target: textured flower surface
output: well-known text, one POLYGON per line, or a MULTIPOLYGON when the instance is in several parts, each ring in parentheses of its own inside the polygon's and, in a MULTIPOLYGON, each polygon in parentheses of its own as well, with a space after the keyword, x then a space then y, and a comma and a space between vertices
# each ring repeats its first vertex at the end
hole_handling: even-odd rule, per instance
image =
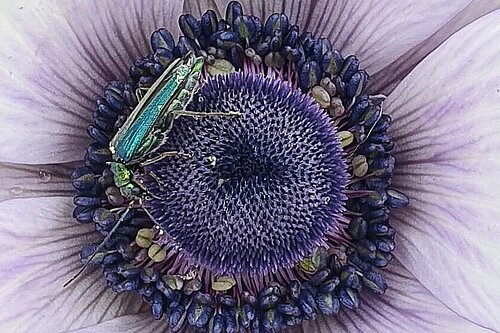
POLYGON ((1 4, 0 87, 0 332, 159 332, 204 329, 307 332, 500 332, 500 282, 499 223, 495 192, 500 186, 500 117, 499 4, 491 1, 293 1, 243 1, 241 5, 225 1, 102 1, 6 2, 1 4), (137 163, 126 163, 109 142, 136 105, 152 97, 144 93, 171 63, 191 67, 191 79, 196 67, 190 62, 194 54, 205 58, 198 91, 186 80, 176 99, 197 116, 166 117, 168 134, 160 148, 137 163), (80 259, 93 265, 65 288, 64 284, 81 269, 80 259))

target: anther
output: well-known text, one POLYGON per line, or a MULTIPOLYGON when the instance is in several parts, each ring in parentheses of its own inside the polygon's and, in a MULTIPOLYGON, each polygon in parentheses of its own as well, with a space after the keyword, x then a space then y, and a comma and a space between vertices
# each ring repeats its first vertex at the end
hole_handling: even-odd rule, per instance
POLYGON ((135 240, 138 246, 142 248, 148 248, 152 245, 153 232, 151 229, 147 228, 143 228, 138 231, 135 240))
POLYGON ((178 17, 182 35, 176 45, 170 32, 161 28, 151 35, 152 53, 130 66, 128 83, 110 82, 99 101, 87 133, 93 140, 85 154, 85 166, 72 173, 72 183, 79 193, 74 199, 74 216, 81 223, 93 222, 106 239, 100 244, 91 244, 82 250, 83 269, 88 265, 102 265, 107 285, 116 292, 135 291, 149 304, 155 320, 166 316, 172 331, 180 331, 186 324, 201 330, 217 332, 243 330, 276 331, 316 316, 337 314, 341 306, 352 309, 359 307, 361 288, 381 295, 388 286, 375 267, 385 267, 392 258, 395 230, 389 225, 389 210, 407 206, 409 200, 404 194, 390 187, 394 164, 390 151, 394 145, 387 133, 391 120, 381 109, 383 96, 367 96, 368 75, 353 54, 345 59, 326 38, 315 39, 310 32, 300 33, 298 25, 291 26, 285 14, 276 13, 264 20, 243 14, 242 5, 234 1, 228 5, 225 19, 219 19, 211 9, 198 20, 188 13, 178 17), (126 120, 131 110, 174 60, 190 53, 203 57, 204 65, 202 90, 189 98, 191 111, 179 99, 170 104, 173 119, 183 114, 170 129, 160 149, 137 163, 117 163, 115 147, 108 147, 109 141, 126 120), (231 208, 228 200, 212 201, 211 194, 231 196, 258 188, 249 211, 231 208), (285 216, 270 230, 256 218, 240 226, 241 216, 251 216, 255 210, 266 216, 285 216), (286 130, 275 129, 283 119, 297 125, 297 118, 288 118, 287 110, 308 120, 308 124, 298 124, 289 138, 286 130), (321 208, 328 226, 305 217, 321 208), (265 288, 261 278, 264 271, 272 282, 265 288), (280 183, 281 179, 293 180, 294 189, 280 183), (301 176, 306 178, 306 192, 301 192, 301 176), (274 182, 281 191, 275 194, 268 185, 274 182), (192 207, 216 207, 208 213, 192 207), (243 212, 234 220, 227 212, 243 212), (205 125, 214 136, 204 137, 205 125), (319 175, 307 174, 311 170, 320 170, 319 175), (327 193, 316 193, 322 187, 328 188, 327 193), (252 293, 244 290, 249 280, 252 293), (255 235, 264 235, 263 245, 255 235), (234 90, 227 94, 224 89, 229 86, 234 90), (214 270, 229 275, 213 275, 214 270), (268 208, 266 201, 277 203, 268 208), (228 132, 233 141, 225 141, 228 132), (309 184, 319 184, 313 191, 309 184), (251 95, 254 87, 260 94, 251 95), (203 227, 196 229, 198 220, 203 227))
POLYGON ((155 262, 162 262, 166 257, 166 253, 165 249, 162 249, 160 245, 154 243, 149 247, 148 252, 148 254, 149 258, 153 260, 155 262))

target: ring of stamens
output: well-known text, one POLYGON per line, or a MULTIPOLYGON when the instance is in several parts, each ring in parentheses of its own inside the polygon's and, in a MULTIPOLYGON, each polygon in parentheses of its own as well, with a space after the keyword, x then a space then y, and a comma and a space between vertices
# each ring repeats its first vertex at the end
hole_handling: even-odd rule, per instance
POLYGON ((219 21, 213 11, 207 11, 199 21, 189 14, 181 16, 179 22, 183 35, 176 44, 168 31, 161 29, 153 33, 151 40, 153 53, 133 64, 127 84, 111 82, 100 100, 88 132, 93 141, 86 151, 85 164, 72 174, 73 185, 78 191, 75 201, 74 217, 81 223, 93 223, 105 237, 116 225, 117 229, 94 257, 97 244, 86 245, 81 254, 83 263, 92 257, 91 264, 102 266, 107 284, 115 291, 137 291, 150 306, 154 318, 166 317, 172 330, 177 331, 187 324, 200 328, 231 331, 239 327, 268 332, 295 325, 320 313, 327 315, 338 313, 340 306, 352 309, 359 307, 359 292, 364 288, 375 293, 383 293, 387 286, 378 268, 385 267, 391 259, 394 248, 394 231, 389 222, 389 210, 407 205, 409 199, 389 186, 395 162, 390 152, 394 146, 386 132, 392 120, 383 114, 380 96, 369 96, 366 92, 368 74, 360 68, 355 56, 344 57, 325 39, 314 39, 310 33, 300 33, 297 26, 290 25, 284 14, 272 14, 264 24, 257 18, 244 15, 240 4, 231 1, 224 20, 219 21), (149 87, 174 58, 182 57, 191 51, 205 57, 207 75, 226 74, 236 69, 253 75, 261 73, 276 80, 287 81, 314 99, 336 128, 349 178, 343 194, 347 196, 344 213, 338 218, 335 232, 325 233, 321 243, 295 265, 264 273, 224 274, 197 265, 162 226, 155 224, 140 205, 128 210, 124 217, 129 200, 120 194, 107 163, 111 160, 109 142, 140 97, 135 91, 149 87))

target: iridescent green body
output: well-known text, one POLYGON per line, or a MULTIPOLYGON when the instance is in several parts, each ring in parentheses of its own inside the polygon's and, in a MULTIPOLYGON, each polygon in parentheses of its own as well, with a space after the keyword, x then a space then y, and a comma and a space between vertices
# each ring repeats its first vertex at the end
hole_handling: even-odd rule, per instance
POLYGON ((129 197, 135 194, 136 188, 132 183, 132 174, 128 167, 143 162, 148 158, 149 154, 159 147, 171 128, 176 115, 176 111, 184 110, 199 87, 199 79, 205 59, 190 54, 184 59, 178 59, 173 62, 149 89, 111 141, 109 147, 112 154, 111 170, 114 175, 115 184, 119 187, 123 195, 129 197))
MULTIPOLYGON (((221 114, 187 111, 185 108, 199 88, 199 80, 205 60, 190 53, 183 59, 178 59, 173 62, 148 90, 122 126, 111 140, 109 147, 112 154, 112 160, 109 164, 114 177, 115 184, 120 190, 121 194, 132 200, 108 234, 77 274, 64 285, 65 287, 77 278, 107 242, 120 225, 140 194, 140 190, 133 182, 133 174, 129 168, 134 165, 146 165, 150 154, 160 147, 171 128, 176 117, 180 115, 193 116, 220 115, 221 114)), ((180 152, 166 152, 159 155, 169 156, 174 155, 187 155, 180 152)), ((152 253, 148 252, 152 260, 158 260, 160 251, 152 253)), ((228 112, 227 115, 233 116, 238 114, 233 112, 228 112)), ((157 156, 151 160, 157 160, 163 158, 157 156)))
POLYGON ((190 54, 183 61, 179 59, 173 62, 150 88, 110 142, 110 149, 113 155, 113 160, 130 166, 144 160, 146 156, 159 146, 161 140, 174 118, 173 111, 184 109, 198 88, 198 82, 204 62, 203 58, 190 54))
POLYGON ((114 176, 114 180, 115 184, 120 190, 121 194, 127 197, 131 197, 137 194, 138 191, 132 182, 132 177, 133 179, 132 173, 125 164, 118 162, 110 162, 110 169, 114 176))

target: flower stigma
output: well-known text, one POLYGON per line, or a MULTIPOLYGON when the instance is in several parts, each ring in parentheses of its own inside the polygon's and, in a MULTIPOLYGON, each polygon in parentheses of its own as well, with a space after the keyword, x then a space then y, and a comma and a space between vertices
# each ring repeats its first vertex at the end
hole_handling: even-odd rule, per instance
POLYGON ((230 119, 210 118, 194 119, 178 118, 162 150, 190 152, 191 158, 164 159, 145 168, 146 175, 144 185, 151 198, 144 203, 144 208, 158 225, 171 237, 165 245, 173 241, 191 258, 194 266, 206 267, 220 273, 263 273, 294 265, 320 245, 329 232, 333 232, 341 215, 346 197, 343 193, 347 183, 347 175, 339 139, 328 117, 311 98, 283 81, 258 74, 235 72, 209 78, 199 93, 200 98, 190 106, 196 111, 241 112, 240 117, 230 119))
POLYGON ((395 161, 391 153, 394 145, 387 133, 392 118, 382 112, 383 95, 369 96, 366 91, 369 77, 353 54, 345 57, 325 38, 317 39, 290 23, 285 14, 275 13, 264 20, 244 14, 240 3, 229 2, 224 19, 209 10, 199 19, 187 13, 178 18, 182 34, 177 43, 167 29, 156 30, 151 37, 152 52, 131 65, 127 82, 110 82, 99 102, 87 132, 93 141, 87 148, 84 165, 73 172, 72 181, 76 191, 74 216, 79 223, 92 223, 105 238, 102 242, 85 245, 80 254, 82 263, 102 268, 107 285, 115 292, 136 292, 149 304, 153 318, 166 321, 174 333, 191 325, 202 332, 276 332, 320 315, 330 316, 338 313, 341 307, 353 309, 359 308, 361 290, 383 295, 388 286, 381 271, 392 259, 395 231, 390 224, 390 210, 408 205, 408 197, 390 186, 395 161), (147 107, 167 100, 162 107, 147 107))

